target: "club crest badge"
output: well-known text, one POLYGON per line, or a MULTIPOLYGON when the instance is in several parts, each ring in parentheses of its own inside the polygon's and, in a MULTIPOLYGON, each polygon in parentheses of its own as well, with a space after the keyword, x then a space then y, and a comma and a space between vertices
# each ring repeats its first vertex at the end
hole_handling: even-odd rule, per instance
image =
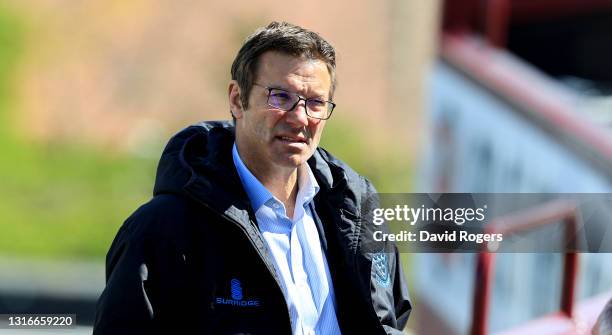
POLYGON ((389 287, 391 280, 389 271, 388 258, 385 253, 376 253, 372 255, 372 269, 373 275, 378 285, 382 287, 389 287))

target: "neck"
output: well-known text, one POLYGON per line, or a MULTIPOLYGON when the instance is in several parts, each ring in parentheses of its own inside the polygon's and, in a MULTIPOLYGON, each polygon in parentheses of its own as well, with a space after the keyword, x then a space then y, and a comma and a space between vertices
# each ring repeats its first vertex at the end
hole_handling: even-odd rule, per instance
POLYGON ((272 194, 286 205, 288 202, 294 204, 298 189, 297 176, 297 169, 293 169, 292 171, 278 171, 275 173, 269 173, 261 174, 254 172, 253 173, 272 194))
POLYGON ((245 161, 245 164, 257 179, 279 200, 284 204, 287 217, 292 218, 293 216, 298 189, 297 174, 297 168, 293 168, 292 170, 280 169, 270 169, 264 173, 256 168, 251 168, 245 161))
POLYGON ((293 211, 298 191, 298 168, 292 167, 277 166, 268 162, 261 162, 261 160, 256 159, 248 154, 248 150, 241 151, 238 144, 238 150, 243 162, 249 170, 271 193, 275 197, 283 203, 286 209, 287 216, 291 218, 293 215, 293 211))

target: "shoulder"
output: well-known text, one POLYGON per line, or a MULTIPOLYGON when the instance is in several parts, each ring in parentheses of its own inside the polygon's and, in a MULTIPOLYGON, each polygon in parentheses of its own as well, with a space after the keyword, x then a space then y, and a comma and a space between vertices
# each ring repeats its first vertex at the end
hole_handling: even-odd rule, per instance
POLYGON ((107 271, 107 280, 117 266, 123 267, 132 262, 141 262, 157 255, 164 255, 165 259, 175 258, 179 250, 183 250, 188 240, 188 223, 190 219, 190 206, 187 200, 176 195, 164 194, 156 196, 140 207, 131 215, 127 218, 117 233, 109 249, 106 257, 107 271))
POLYGON ((136 238, 153 237, 170 237, 185 233, 186 225, 188 221, 192 219, 191 201, 181 196, 172 194, 161 194, 155 196, 149 201, 141 206, 132 214, 125 221, 119 233, 130 239, 136 238))
POLYGON ((361 175, 346 163, 333 155, 324 148, 318 147, 315 154, 316 168, 324 171, 319 171, 323 174, 329 175, 331 183, 337 182, 342 179, 346 180, 349 187, 361 193, 365 193, 369 194, 376 193, 376 189, 369 179, 361 175), (324 170, 329 169, 329 172, 324 170))

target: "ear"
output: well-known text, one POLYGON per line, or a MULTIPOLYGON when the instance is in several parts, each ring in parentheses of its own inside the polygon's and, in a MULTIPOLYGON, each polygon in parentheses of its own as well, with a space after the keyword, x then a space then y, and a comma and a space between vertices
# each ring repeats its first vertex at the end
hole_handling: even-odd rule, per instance
POLYGON ((231 80, 229 84, 228 90, 228 94, 230 109, 233 116, 237 119, 242 119, 244 111, 242 107, 242 104, 240 100, 241 96, 241 91, 237 81, 231 80))

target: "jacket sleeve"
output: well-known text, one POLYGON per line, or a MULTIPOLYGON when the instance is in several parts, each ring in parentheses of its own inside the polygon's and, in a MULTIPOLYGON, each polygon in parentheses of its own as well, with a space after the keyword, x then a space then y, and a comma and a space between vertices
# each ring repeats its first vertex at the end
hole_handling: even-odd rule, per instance
MULTIPOLYGON (((406 280, 403 271, 399 253, 395 244, 389 241, 381 242, 370 241, 371 245, 365 248, 372 252, 379 254, 383 253, 384 257, 380 255, 384 261, 377 262, 373 262, 372 276, 376 276, 374 267, 380 266, 384 267, 391 281, 388 285, 382 285, 378 284, 376 279, 372 278, 371 288, 372 300, 374 309, 384 329, 387 334, 402 334, 408 320, 412 307, 410 299, 406 280)), ((373 210, 380 207, 380 200, 374 187, 365 177, 363 180, 365 190, 362 200, 362 214, 367 213, 372 213, 373 210)), ((385 224, 375 229, 370 216, 366 214, 366 221, 361 223, 367 227, 362 227, 366 235, 372 236, 373 231, 378 228, 388 232, 388 228, 385 224)))
POLYGON ((124 224, 118 233, 107 255, 106 274, 106 286, 98 301, 93 334, 98 335, 111 334, 115 335, 128 334, 152 334, 153 311, 145 286, 148 276, 148 268, 146 260, 146 239, 132 236, 129 230, 131 217, 124 224))
POLYGON ((408 320, 412 307, 405 278, 403 272, 402 266, 397 248, 394 246, 395 250, 394 255, 394 264, 389 266, 394 270, 392 288, 394 307, 394 314, 392 318, 387 317, 388 322, 383 322, 383 326, 387 334, 402 334, 408 320))

